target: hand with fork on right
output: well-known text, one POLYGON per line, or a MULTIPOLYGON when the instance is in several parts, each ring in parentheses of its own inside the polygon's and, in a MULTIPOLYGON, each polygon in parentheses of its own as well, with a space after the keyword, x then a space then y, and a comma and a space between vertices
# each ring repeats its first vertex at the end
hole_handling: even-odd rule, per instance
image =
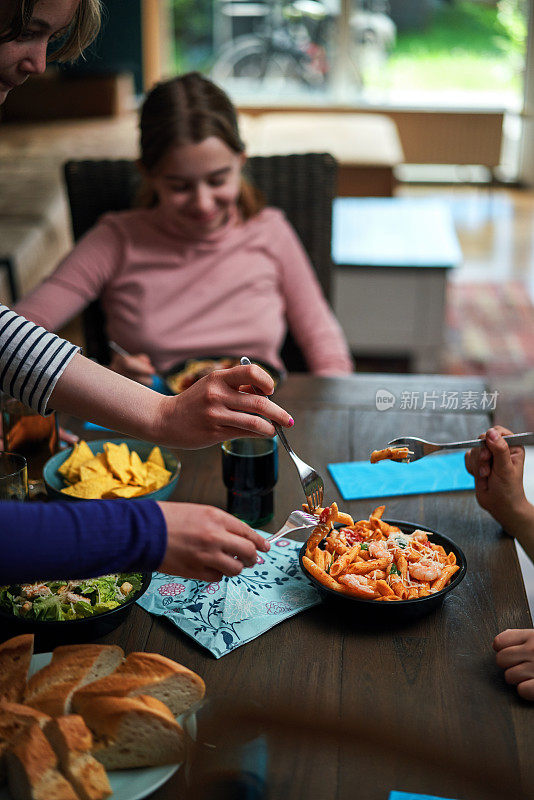
MULTIPOLYGON (((523 476, 525 453, 522 447, 509 447, 503 436, 512 432, 501 426, 494 426, 485 433, 485 444, 466 453, 465 460, 467 469, 475 477, 475 492, 479 504, 495 518, 511 536, 516 538, 534 562, 534 506, 527 500, 523 485, 523 476)), ((503 669, 506 682, 516 686, 518 694, 526 700, 534 701, 534 629, 507 629, 497 635, 492 644, 498 666, 503 669)))
POLYGON ((491 514, 511 536, 516 537, 533 561, 534 559, 534 506, 527 500, 523 485, 523 474, 525 455, 523 447, 509 447, 503 436, 512 432, 501 426, 493 426, 480 438, 485 438, 485 444, 467 452, 465 457, 466 469, 474 476, 476 497, 480 506, 491 514))

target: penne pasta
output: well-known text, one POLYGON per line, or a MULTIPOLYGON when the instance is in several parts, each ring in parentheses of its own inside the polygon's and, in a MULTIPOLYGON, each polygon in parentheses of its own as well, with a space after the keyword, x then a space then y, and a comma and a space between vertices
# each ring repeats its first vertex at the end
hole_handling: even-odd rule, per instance
POLYGON ((460 568, 456 565, 449 565, 443 569, 441 577, 437 579, 433 582, 431 587, 433 592, 437 592, 444 588, 449 581, 453 574, 455 574, 460 568))
POLYGON ((385 506, 378 506, 367 519, 354 523, 351 516, 341 513, 334 502, 330 507, 319 509, 321 521, 309 537, 303 562, 304 568, 324 586, 348 596, 381 601, 395 601, 428 597, 444 589, 459 568, 454 553, 447 553, 443 547, 429 541, 427 531, 417 530, 410 534, 382 520, 385 506), (332 529, 332 522, 340 519, 348 526, 341 530, 332 529), (325 550, 317 545, 325 538, 325 550))
POLYGON ((313 560, 318 567, 324 571, 325 571, 325 552, 318 547, 316 547, 313 553, 313 560))
POLYGON ((305 556, 302 559, 304 565, 307 570, 314 578, 327 587, 335 590, 339 590, 339 584, 333 579, 325 571, 320 569, 315 563, 305 556))

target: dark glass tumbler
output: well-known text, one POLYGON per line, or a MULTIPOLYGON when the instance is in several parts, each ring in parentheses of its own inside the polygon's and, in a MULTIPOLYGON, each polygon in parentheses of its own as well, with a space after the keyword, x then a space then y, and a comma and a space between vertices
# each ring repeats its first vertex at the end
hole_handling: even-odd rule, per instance
POLYGON ((250 525, 256 527, 266 523, 272 518, 274 511, 273 491, 278 475, 278 456, 277 437, 270 439, 245 438, 225 441, 222 445, 222 461, 223 479, 228 491, 227 496, 227 510, 250 525))

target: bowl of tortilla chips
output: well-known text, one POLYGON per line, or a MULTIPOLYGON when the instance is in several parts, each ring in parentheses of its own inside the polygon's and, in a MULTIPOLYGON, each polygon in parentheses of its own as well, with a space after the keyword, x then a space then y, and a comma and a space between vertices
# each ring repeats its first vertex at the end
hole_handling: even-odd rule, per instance
POLYGON ((82 440, 73 446, 54 455, 46 463, 43 470, 43 479, 49 496, 55 500, 113 499, 113 498, 166 500, 171 496, 178 480, 181 468, 180 461, 169 451, 142 440, 120 439, 86 441, 82 440))

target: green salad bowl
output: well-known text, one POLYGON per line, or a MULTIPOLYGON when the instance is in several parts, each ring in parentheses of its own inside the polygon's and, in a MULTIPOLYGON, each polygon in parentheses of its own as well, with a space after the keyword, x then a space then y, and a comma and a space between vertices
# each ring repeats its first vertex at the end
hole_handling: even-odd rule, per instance
MULTIPOLYGON (((81 499, 60 491, 69 485, 58 470, 61 465, 72 453, 73 448, 69 447, 51 457, 45 464, 43 470, 43 478, 49 497, 54 500, 71 501, 77 501, 81 499)), ((169 482, 155 491, 140 495, 131 499, 149 499, 161 501, 168 500, 172 495, 178 481, 182 465, 175 455, 165 448, 159 447, 167 470, 171 472, 171 476, 169 482)), ((143 463, 147 459, 154 445, 145 441, 125 438, 101 439, 86 442, 93 455, 104 451, 104 443, 109 442, 118 445, 126 443, 130 451, 136 451, 143 463)))

